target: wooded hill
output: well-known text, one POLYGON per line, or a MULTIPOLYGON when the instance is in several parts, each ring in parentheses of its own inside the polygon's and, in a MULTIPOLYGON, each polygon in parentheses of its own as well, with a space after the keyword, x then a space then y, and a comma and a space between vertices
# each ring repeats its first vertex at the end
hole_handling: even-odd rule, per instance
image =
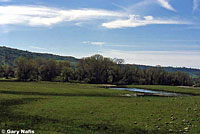
MULTIPOLYGON (((7 64, 13 66, 14 66, 14 60, 19 57, 32 58, 38 58, 38 57, 46 59, 62 60, 66 60, 72 63, 72 64, 76 64, 77 63, 79 59, 76 58, 71 56, 61 56, 52 54, 44 53, 40 53, 32 52, 16 49, 3 46, 2 48, 0 45, 0 63, 1 65, 5 65, 7 64)), ((181 71, 186 73, 190 75, 194 78, 197 78, 200 74, 200 69, 187 68, 183 67, 184 68, 176 67, 161 67, 165 70, 169 72, 174 72, 181 71)), ((135 65, 134 63, 134 66, 136 66, 142 69, 145 69, 150 68, 153 66, 139 65, 135 65)))
MULTIPOLYGON (((165 71, 170 72, 175 72, 179 71, 184 72, 188 74, 194 78, 198 78, 200 75, 200 69, 191 68, 181 67, 162 67, 165 71)), ((142 69, 147 69, 152 67, 153 66, 141 65, 137 65, 135 64, 133 65, 142 69)))
POLYGON ((62 60, 66 60, 72 63, 76 63, 78 60, 79 59, 69 56, 61 56, 52 54, 44 53, 38 53, 32 52, 16 49, 3 46, 2 48, 0 45, 0 64, 7 65, 15 66, 14 65, 14 60, 19 57, 32 58, 40 58, 38 57, 46 59, 62 60))

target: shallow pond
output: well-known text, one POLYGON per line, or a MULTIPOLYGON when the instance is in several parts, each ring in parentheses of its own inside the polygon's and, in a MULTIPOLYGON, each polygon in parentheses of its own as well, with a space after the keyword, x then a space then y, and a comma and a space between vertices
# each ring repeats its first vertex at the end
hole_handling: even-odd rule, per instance
POLYGON ((149 95, 164 96, 191 96, 188 94, 176 93, 172 92, 160 91, 158 91, 146 89, 131 88, 111 88, 109 89, 121 90, 132 91, 133 92, 144 93, 144 95, 149 95))

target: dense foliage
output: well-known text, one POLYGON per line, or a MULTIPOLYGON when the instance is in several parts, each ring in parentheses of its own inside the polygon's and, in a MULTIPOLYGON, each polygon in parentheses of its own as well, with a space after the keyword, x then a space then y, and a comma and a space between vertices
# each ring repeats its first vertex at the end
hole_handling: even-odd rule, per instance
POLYGON ((14 77, 14 70, 11 66, 7 65, 2 66, 1 64, 0 67, 0 78, 7 78, 7 79, 11 77, 14 77))
POLYGON ((16 60, 15 61, 16 68, 12 68, 11 66, 5 65, 0 67, 0 77, 4 77, 8 78, 11 77, 15 77, 21 81, 40 81, 38 80, 47 81, 64 81, 62 82, 70 81, 74 81, 92 83, 100 84, 104 83, 115 84, 138 84, 161 85, 193 85, 192 78, 187 74, 183 72, 168 72, 164 70, 160 67, 154 67, 145 69, 141 69, 135 66, 127 64, 123 64, 124 61, 120 59, 114 59, 106 58, 100 55, 95 55, 90 57, 84 58, 78 61, 77 65, 74 68, 69 61, 58 61, 51 59, 47 60, 47 59, 38 58, 34 59, 21 57, 16 60))
MULTIPOLYGON (((162 67, 165 71, 170 72, 175 72, 179 71, 184 72, 188 74, 194 78, 198 78, 200 74, 200 69, 191 68, 181 67, 162 67)), ((135 64, 133 65, 142 69, 147 69, 152 68, 152 66, 142 65, 137 65, 135 64)))
MULTIPOLYGON (((50 54, 41 53, 37 53, 16 49, 5 47, 1 47, 0 45, 0 65, 9 65, 13 67, 15 67, 15 63, 14 62, 17 58, 21 57, 30 58, 35 58, 33 59, 41 58, 48 59, 61 60, 68 61, 73 64, 73 66, 80 60, 78 59, 73 57, 67 56, 62 56, 50 54)), ((179 71, 184 72, 188 74, 194 78, 198 78, 198 77, 200 73, 200 69, 185 68, 171 67, 162 67, 165 71, 170 72, 175 72, 179 71)), ((141 69, 148 69, 152 68, 152 66, 138 65, 133 65, 141 69)))
POLYGON ((200 87, 200 76, 197 80, 196 78, 195 85, 196 87, 200 87))

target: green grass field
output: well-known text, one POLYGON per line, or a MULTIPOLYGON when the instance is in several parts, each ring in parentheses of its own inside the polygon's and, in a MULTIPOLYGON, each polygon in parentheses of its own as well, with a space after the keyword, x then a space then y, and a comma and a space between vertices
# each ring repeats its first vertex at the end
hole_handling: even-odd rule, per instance
MULTIPOLYGON (((142 134, 147 133, 163 134, 170 133, 200 133, 200 96, 182 97, 152 97, 148 96, 144 97, 121 97, 122 94, 131 93, 127 91, 121 91, 101 88, 97 87, 100 85, 79 84, 42 82, 29 83, 19 82, 0 82, 0 129, 11 129, 15 130, 26 129, 30 129, 34 130, 36 134, 98 134, 109 133, 118 134, 125 133, 129 134, 140 133, 142 134)), ((142 88, 162 90, 200 94, 200 89, 194 89, 164 86, 137 86, 142 88)))

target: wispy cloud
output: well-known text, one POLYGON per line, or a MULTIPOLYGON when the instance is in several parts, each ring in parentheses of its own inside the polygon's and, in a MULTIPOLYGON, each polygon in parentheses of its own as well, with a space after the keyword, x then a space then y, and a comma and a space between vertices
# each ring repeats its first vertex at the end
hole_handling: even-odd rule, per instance
POLYGON ((112 48, 116 49, 127 48, 134 48, 135 52, 137 49, 137 51, 141 50, 145 50, 147 46, 146 45, 147 44, 146 41, 151 43, 155 45, 148 45, 151 49, 152 50, 159 51, 168 50, 172 51, 177 50, 185 50, 185 49, 193 51, 194 50, 199 50, 200 48, 199 44, 200 40, 177 40, 169 39, 171 40, 166 40, 160 39, 162 40, 157 39, 159 40, 154 40, 138 41, 134 41, 134 43, 127 43, 125 42, 120 44, 111 42, 95 41, 97 42, 87 41, 83 41, 82 44, 92 45, 99 46, 103 46, 103 48, 112 48), (167 45, 159 46, 160 43, 169 44, 167 45), (187 41, 187 44, 182 44, 185 43, 186 43, 187 41), (172 44, 174 45, 169 45, 172 44), (174 43, 171 43, 172 42, 174 43))
POLYGON ((45 7, 25 6, 0 6, 0 25, 7 24, 24 24, 34 26, 48 26, 62 22, 71 21, 77 21, 95 19, 105 19, 115 17, 121 17, 125 15, 121 14, 123 13, 104 10, 90 9, 70 10, 66 10, 51 8, 45 7))
POLYGON ((3 25, 1 26, 0 27, 0 33, 4 33, 4 34, 8 33, 14 29, 11 27, 5 26, 7 25, 3 25))
POLYGON ((200 1, 198 0, 193 0, 193 11, 199 10, 199 3, 200 1))
POLYGON ((101 46, 105 44, 105 42, 100 42, 94 41, 96 42, 89 41, 85 41, 81 43, 83 43, 83 44, 96 45, 101 46))
POLYGON ((127 6, 123 6, 119 4, 113 3, 111 4, 114 6, 120 9, 121 10, 125 11, 126 13, 130 13, 135 12, 133 13, 140 12, 141 12, 142 9, 142 13, 143 12, 151 6, 151 5, 156 4, 158 4, 154 1, 156 0, 141 0, 138 2, 127 6))
POLYGON ((151 7, 153 6, 151 5, 155 5, 155 4, 160 6, 168 10, 172 11, 176 11, 168 1, 169 0, 140 0, 140 1, 131 5, 125 6, 120 5, 115 3, 111 3, 116 7, 118 7, 118 8, 130 13, 130 12, 134 11, 135 12, 140 12, 141 10, 144 11, 150 8, 151 7))
POLYGON ((120 19, 105 23, 102 24, 103 27, 110 28, 110 29, 117 28, 131 27, 135 27, 144 26, 152 24, 190 24, 189 22, 174 20, 169 20, 171 19, 166 20, 160 19, 155 19, 151 16, 146 16, 142 18, 139 16, 135 15, 131 15, 128 19, 120 19))
POLYGON ((156 0, 160 5, 168 10, 173 11, 177 11, 169 4, 168 0, 156 0))
POLYGON ((0 2, 11 2, 13 0, 0 0, 0 2))
POLYGON ((0 6, 0 25, 7 25, 11 24, 17 25, 42 26, 52 26, 52 25, 61 23, 66 22, 71 22, 75 24, 73 25, 77 25, 84 24, 81 22, 84 22, 92 20, 97 20, 99 19, 104 21, 100 21, 100 22, 104 28, 113 28, 132 27, 145 26, 151 24, 188 24, 188 23, 181 21, 174 20, 168 19, 167 20, 163 19, 155 19, 154 17, 150 16, 140 17, 142 16, 126 13, 128 12, 112 11, 108 10, 92 9, 84 9, 68 10, 53 8, 46 7, 26 6, 0 6))

